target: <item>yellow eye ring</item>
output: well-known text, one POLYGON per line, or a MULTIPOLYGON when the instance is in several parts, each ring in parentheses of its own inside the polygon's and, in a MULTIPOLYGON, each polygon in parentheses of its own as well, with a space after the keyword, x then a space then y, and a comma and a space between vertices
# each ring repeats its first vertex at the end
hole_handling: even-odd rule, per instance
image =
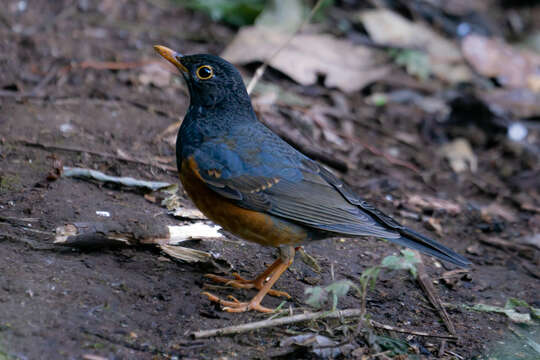
POLYGON ((211 66, 207 65, 201 65, 203 66, 198 67, 196 71, 196 76, 201 80, 207 80, 213 77, 214 75, 213 69, 211 66))

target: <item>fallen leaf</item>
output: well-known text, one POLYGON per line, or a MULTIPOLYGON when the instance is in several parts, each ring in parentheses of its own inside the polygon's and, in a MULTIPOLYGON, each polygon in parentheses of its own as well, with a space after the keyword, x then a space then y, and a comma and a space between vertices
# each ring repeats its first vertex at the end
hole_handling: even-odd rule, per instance
POLYGON ((517 323, 532 324, 532 320, 531 316, 537 319, 540 315, 540 309, 530 306, 527 302, 517 299, 511 298, 507 300, 507 301, 504 307, 493 306, 479 303, 472 306, 462 305, 465 309, 472 310, 483 312, 489 312, 502 313, 509 317, 512 321, 517 323), (518 307, 529 309, 530 313, 521 313, 517 311, 518 307))
POLYGON ((507 87, 514 88, 528 88, 534 92, 540 92, 540 55, 528 50, 518 49, 504 42, 502 39, 490 38, 474 34, 465 37, 462 42, 462 52, 466 59, 477 72, 484 76, 497 78, 500 84, 507 87))
POLYGON ((442 146, 439 150, 442 156, 448 160, 451 167, 454 172, 458 173, 466 171, 468 169, 473 173, 477 171, 477 159, 469 143, 466 139, 462 138, 458 138, 453 141, 442 146))
POLYGON ((442 283, 450 287, 451 288, 455 288, 460 284, 461 280, 471 281, 472 279, 469 273, 469 269, 458 269, 454 270, 448 271, 441 275, 440 279, 442 283))
POLYGON ((138 77, 139 82, 143 85, 153 85, 159 88, 163 88, 169 86, 174 73, 170 71, 161 64, 153 62, 142 67, 138 77))
POLYGON ((171 214, 175 217, 183 219, 202 220, 204 220, 208 218, 199 210, 195 208, 187 208, 180 204, 181 205, 177 207, 168 213, 171 214))
POLYGON ((495 107, 502 109, 519 118, 527 118, 540 116, 540 91, 534 92, 526 88, 516 89, 508 89, 498 89, 487 92, 480 93, 479 96, 491 107, 495 107))
POLYGON ((518 239, 518 242, 525 245, 529 245, 535 247, 540 250, 540 233, 536 233, 536 234, 529 235, 518 239))
POLYGON ((378 10, 361 11, 358 16, 364 26, 372 39, 376 42, 414 49, 419 47, 425 50, 429 56, 431 70, 437 77, 453 83, 465 81, 471 78, 471 74, 468 68, 464 63, 463 57, 458 46, 435 32, 430 28, 422 24, 415 23, 388 9, 376 9, 378 10))
POLYGON ((197 262, 207 262, 212 259, 212 255, 206 252, 185 247, 179 246, 164 245, 160 245, 161 250, 168 255, 176 259, 192 263, 197 262))
MULTIPOLYGON (((373 50, 366 47, 354 45, 347 41, 338 39, 330 35, 322 34, 297 34, 281 52, 270 61, 270 66, 274 67, 302 85, 310 85, 315 83, 320 74, 326 75, 324 82, 325 86, 330 88, 336 87, 346 92, 358 91, 367 85, 385 76, 389 71, 389 67, 378 62, 373 50)), ((281 45, 288 41, 290 34, 263 27, 243 27, 225 50, 221 56, 233 63, 244 64, 256 61, 264 61, 270 58, 281 45)))
POLYGON ((145 194, 144 197, 146 200, 152 203, 155 203, 156 201, 156 196, 151 194, 145 194))
POLYGON ((309 333, 307 334, 301 334, 285 338, 280 341, 280 347, 298 346, 308 348, 309 350, 320 358, 325 359, 332 359, 337 357, 342 354, 346 355, 356 348, 351 344, 341 344, 325 336, 314 333, 309 333))
POLYGON ((489 205, 481 208, 480 212, 483 219, 488 222, 491 222, 491 218, 494 216, 498 216, 508 222, 514 222, 518 221, 518 218, 514 211, 513 212, 510 208, 495 202, 493 202, 489 205))
POLYGON ((90 354, 83 354, 82 357, 83 360, 107 360, 107 358, 102 356, 90 354))
POLYGON ((484 251, 483 247, 479 244, 477 243, 474 244, 466 248, 466 253, 474 255, 479 256, 483 255, 484 251))

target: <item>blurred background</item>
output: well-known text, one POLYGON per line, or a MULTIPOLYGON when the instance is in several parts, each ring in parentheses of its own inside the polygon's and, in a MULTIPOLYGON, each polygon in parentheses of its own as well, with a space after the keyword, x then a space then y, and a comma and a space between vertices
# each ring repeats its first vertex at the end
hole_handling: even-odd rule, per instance
MULTIPOLYGON (((279 338, 307 330, 305 326, 202 341, 189 341, 189 331, 249 321, 251 316, 226 314, 199 296, 202 275, 217 265, 180 261, 152 247, 141 246, 136 235, 129 247, 71 251, 52 245, 56 228, 71 223, 113 221, 128 233, 151 224, 160 225, 200 223, 201 218, 169 215, 164 193, 139 190, 109 182, 78 180, 62 176, 64 166, 93 169, 110 175, 176 183, 175 136, 190 101, 186 89, 176 70, 154 52, 152 45, 164 45, 185 54, 206 53, 219 54, 237 66, 248 84, 260 64, 270 64, 251 93, 255 110, 263 122, 292 145, 329 167, 364 197, 400 221, 423 232, 473 260, 473 270, 462 274, 426 258, 426 265, 456 325, 460 343, 376 331, 372 337, 350 339, 347 331, 314 324, 320 333, 352 346, 331 356, 367 358, 383 351, 386 357, 428 355, 443 358, 511 358, 532 359, 540 357, 540 336, 537 325, 540 300, 540 5, 537 1, 473 0, 318 0, 57 0, 3 0, 0 17, 0 359, 76 358, 95 359, 138 358, 248 358, 266 356, 316 358, 312 346, 279 344, 279 338)), ((338 239, 306 247, 324 269, 320 274, 298 261, 277 285, 291 291, 294 307, 305 306, 304 287, 331 283, 335 277, 351 279, 400 249, 383 242, 338 239)), ((372 318, 434 332, 446 330, 414 281, 402 273, 397 278, 387 274, 368 296, 367 309, 372 318)), ((193 242, 189 247, 216 254, 227 266, 253 274, 272 259, 272 250, 234 240, 230 242, 193 242)), ((180 189, 174 207, 194 208, 180 189)), ((358 307, 358 299, 348 295, 339 306, 358 307)))

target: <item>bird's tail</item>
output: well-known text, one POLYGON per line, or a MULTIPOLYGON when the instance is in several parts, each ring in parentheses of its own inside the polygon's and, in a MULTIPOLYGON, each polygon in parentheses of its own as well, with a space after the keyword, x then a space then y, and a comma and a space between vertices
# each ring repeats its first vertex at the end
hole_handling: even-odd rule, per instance
POLYGON ((471 263, 469 260, 450 249, 406 227, 395 229, 400 232, 401 237, 396 239, 388 239, 391 241, 400 245, 414 249, 426 254, 433 256, 441 260, 450 262, 460 267, 468 267, 471 263))

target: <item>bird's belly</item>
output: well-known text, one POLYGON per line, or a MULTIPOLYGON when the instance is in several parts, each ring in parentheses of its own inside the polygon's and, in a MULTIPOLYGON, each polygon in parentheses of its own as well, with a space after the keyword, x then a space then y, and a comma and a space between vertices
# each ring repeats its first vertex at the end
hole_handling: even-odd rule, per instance
POLYGON ((308 234, 305 228, 278 218, 268 214, 246 209, 236 205, 230 200, 218 194, 209 188, 200 177, 198 168, 192 157, 181 162, 180 178, 185 190, 195 204, 209 219, 222 226, 225 230, 246 240, 258 243, 267 246, 293 245, 302 243, 307 240, 308 234))

